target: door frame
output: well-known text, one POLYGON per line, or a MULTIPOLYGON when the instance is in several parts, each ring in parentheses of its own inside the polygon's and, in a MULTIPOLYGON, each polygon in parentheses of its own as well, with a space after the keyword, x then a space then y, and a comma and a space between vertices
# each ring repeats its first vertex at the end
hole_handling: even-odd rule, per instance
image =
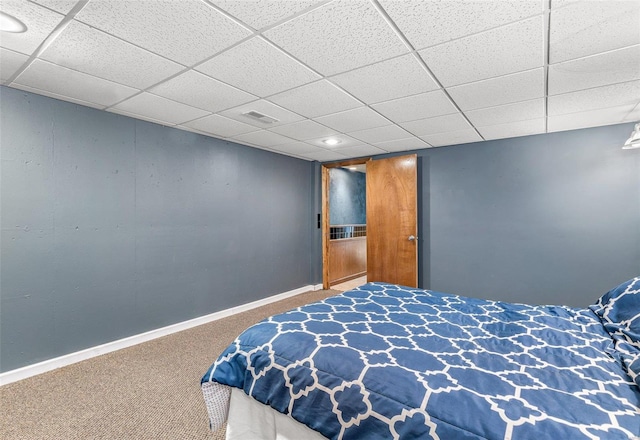
POLYGON ((329 211, 329 170, 333 168, 364 164, 371 160, 371 157, 362 158, 322 164, 322 208, 321 206, 322 218, 321 222, 322 228, 322 281, 323 289, 329 289, 329 239, 330 220, 329 211))

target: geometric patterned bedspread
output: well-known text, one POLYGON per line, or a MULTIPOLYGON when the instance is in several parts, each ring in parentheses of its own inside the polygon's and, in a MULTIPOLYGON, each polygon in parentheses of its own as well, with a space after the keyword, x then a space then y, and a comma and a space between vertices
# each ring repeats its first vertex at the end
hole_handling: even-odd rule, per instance
POLYGON ((247 394, 332 439, 640 439, 640 391, 612 354, 614 343, 592 310, 553 306, 534 306, 491 301, 379 283, 369 283, 360 288, 265 319, 241 334, 214 363, 201 380, 203 385, 215 382, 243 389, 247 394))

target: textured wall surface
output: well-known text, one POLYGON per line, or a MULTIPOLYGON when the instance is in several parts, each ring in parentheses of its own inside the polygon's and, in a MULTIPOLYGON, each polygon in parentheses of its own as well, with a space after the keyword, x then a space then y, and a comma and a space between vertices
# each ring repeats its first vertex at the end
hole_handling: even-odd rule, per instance
POLYGON ((631 133, 633 123, 416 151, 419 157, 420 271, 421 286, 452 293, 517 302, 587 306, 603 293, 620 283, 640 274, 640 150, 622 150, 621 146, 631 133))
POLYGON ((7 88, 1 87, 1 164, 0 371, 6 371, 61 355, 319 282, 315 250, 319 251, 314 215, 317 198, 312 163, 7 88))
POLYGON ((329 170, 330 177, 329 188, 329 212, 331 225, 360 224, 366 224, 366 174, 364 173, 351 171, 340 168, 333 168, 329 170))
MULTIPOLYGON (((320 165, 11 89, 0 86, 0 372, 220 310, 321 281, 321 245, 315 217, 320 211, 320 165)), ((640 273, 640 150, 623 151, 620 147, 632 130, 632 123, 419 151, 420 286, 452 293, 526 303, 560 303, 584 307, 609 288, 640 273)))

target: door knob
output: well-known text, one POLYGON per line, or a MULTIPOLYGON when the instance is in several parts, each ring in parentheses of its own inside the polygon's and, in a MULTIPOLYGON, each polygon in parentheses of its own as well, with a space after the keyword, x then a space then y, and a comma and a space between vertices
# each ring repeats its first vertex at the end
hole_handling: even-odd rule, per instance
POLYGON ((413 241, 417 240, 417 237, 413 236, 415 235, 410 235, 408 238, 409 241, 413 241))

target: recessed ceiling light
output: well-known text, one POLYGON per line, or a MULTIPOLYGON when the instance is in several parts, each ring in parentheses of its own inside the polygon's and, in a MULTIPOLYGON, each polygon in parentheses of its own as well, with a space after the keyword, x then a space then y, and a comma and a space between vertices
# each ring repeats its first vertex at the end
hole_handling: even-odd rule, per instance
POLYGON ((358 170, 357 169, 357 167, 354 166, 347 168, 352 171, 358 170))
POLYGON ((338 139, 333 138, 329 138, 322 141, 325 144, 329 146, 334 146, 340 144, 342 141, 338 139))
POLYGON ((6 32, 17 33, 21 33, 26 32, 27 28, 25 24, 16 18, 4 12, 0 11, 0 31, 6 32))

